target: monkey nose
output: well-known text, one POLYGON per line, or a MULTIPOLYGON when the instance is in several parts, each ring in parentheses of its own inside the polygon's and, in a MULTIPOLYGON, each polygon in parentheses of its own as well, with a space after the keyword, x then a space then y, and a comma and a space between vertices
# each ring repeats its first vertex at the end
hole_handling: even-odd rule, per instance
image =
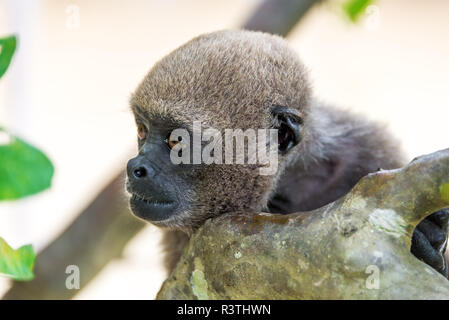
POLYGON ((144 178, 147 174, 147 170, 143 167, 138 167, 140 168, 136 168, 133 172, 134 177, 137 178, 144 178))
POLYGON ((141 179, 154 177, 155 173, 155 171, 151 164, 145 159, 139 156, 137 157, 132 159, 128 162, 127 169, 127 173, 129 178, 137 180, 137 179, 141 179))

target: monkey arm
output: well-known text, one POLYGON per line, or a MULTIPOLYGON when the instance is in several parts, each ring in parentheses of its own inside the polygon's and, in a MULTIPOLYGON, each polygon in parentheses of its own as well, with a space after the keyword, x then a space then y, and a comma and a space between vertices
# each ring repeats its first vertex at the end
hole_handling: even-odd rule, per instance
POLYGON ((449 216, 449 210, 448 208, 435 212, 420 223, 415 230, 412 239, 411 252, 418 258, 431 266, 447 278, 449 273, 448 268, 448 262, 445 254, 448 240, 449 216))

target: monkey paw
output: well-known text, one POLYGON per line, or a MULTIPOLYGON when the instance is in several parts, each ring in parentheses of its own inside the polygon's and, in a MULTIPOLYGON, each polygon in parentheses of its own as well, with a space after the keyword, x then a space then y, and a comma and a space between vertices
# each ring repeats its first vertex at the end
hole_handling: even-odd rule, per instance
POLYGON ((448 262, 444 254, 445 254, 448 239, 449 223, 449 208, 446 208, 430 215, 417 226, 413 234, 412 241, 411 251, 416 257, 432 267, 448 279, 449 273, 448 266, 448 262))

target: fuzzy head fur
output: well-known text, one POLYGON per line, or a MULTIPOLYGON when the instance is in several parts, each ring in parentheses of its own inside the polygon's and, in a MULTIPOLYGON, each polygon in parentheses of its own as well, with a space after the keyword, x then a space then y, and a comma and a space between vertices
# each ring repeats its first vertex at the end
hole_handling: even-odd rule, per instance
MULTIPOLYGON (((188 127, 192 126, 193 121, 200 121, 203 128, 211 127, 221 130, 228 129, 260 129, 272 127, 274 120, 269 109, 275 105, 287 107, 295 110, 301 117, 306 118, 309 106, 309 86, 305 69, 297 55, 282 38, 265 33, 246 31, 220 31, 197 37, 167 55, 152 68, 132 96, 131 103, 133 110, 137 108, 144 110, 148 117, 173 120, 188 127)), ((261 176, 256 165, 204 165, 185 174, 184 179, 191 182, 189 190, 185 190, 185 200, 191 204, 187 209, 165 221, 155 223, 160 226, 175 228, 190 232, 203 223, 205 219, 229 212, 250 211, 257 212, 266 206, 267 200, 282 170, 282 163, 284 159, 280 157, 278 174, 271 176, 261 176)))

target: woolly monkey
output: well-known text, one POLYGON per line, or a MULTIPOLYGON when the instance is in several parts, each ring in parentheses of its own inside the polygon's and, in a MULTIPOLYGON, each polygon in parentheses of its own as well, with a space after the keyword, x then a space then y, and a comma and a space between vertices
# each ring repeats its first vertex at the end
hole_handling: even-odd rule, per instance
MULTIPOLYGON (((400 167, 405 164, 398 145, 384 127, 353 114, 321 103, 312 97, 306 70, 296 54, 281 37, 263 33, 247 31, 220 31, 196 37, 160 60, 148 73, 131 98, 131 106, 138 128, 138 155, 129 161, 127 168, 127 189, 130 194, 130 207, 135 215, 165 229, 166 264, 169 269, 173 268, 188 237, 207 219, 235 212, 268 212, 284 214, 318 208, 344 195, 364 176, 380 168, 389 169, 400 167), (226 129, 277 129, 278 170, 274 175, 260 175, 260 164, 200 164, 172 163, 170 153, 181 141, 170 138, 173 129, 182 128, 191 133, 194 121, 200 122, 203 128, 215 128, 221 132, 226 129)), ((443 209, 423 220, 414 232, 411 251, 419 258, 447 277, 447 263, 443 255, 446 247, 449 212, 443 209)))

